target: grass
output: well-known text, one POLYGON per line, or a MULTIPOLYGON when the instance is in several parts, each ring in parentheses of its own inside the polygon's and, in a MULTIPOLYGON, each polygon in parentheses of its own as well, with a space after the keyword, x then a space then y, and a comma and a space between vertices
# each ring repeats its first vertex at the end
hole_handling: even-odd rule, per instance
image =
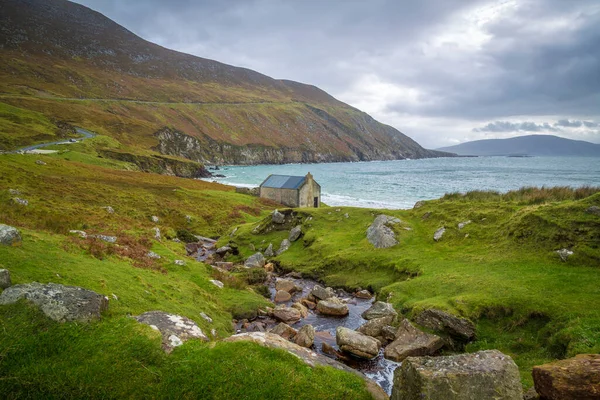
MULTIPOLYGON (((469 318, 477 323, 478 340, 469 346, 468 351, 497 348, 512 356, 520 367, 524 386, 532 386, 531 367, 535 365, 581 353, 600 352, 600 292, 596 283, 600 277, 600 223, 597 217, 584 211, 591 205, 600 205, 599 188, 526 188, 505 194, 478 192, 448 195, 414 210, 380 211, 345 207, 299 210, 303 221, 304 237, 276 259, 284 269, 297 270, 335 286, 369 288, 378 292, 381 299, 389 298, 396 308, 408 317, 413 317, 421 310, 434 307, 469 318), (400 243, 390 249, 376 249, 366 240, 366 229, 379 212, 395 216, 403 221, 394 228, 400 243), (561 262, 555 251, 567 247, 575 253, 567 262, 561 262), (447 231, 440 242, 433 241, 433 233, 444 225, 447 231), (468 220, 472 222, 460 230, 457 224, 468 220)), ((252 233, 258 222, 239 227, 235 239, 244 257, 252 253, 250 246, 265 247, 272 241, 276 249, 288 231, 272 232, 265 235, 252 233)), ((219 244, 229 241, 225 237, 219 244)))

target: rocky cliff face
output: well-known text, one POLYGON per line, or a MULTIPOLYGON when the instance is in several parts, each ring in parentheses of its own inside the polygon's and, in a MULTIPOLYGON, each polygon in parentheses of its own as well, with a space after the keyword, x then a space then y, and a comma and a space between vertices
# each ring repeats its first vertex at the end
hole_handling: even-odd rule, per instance
POLYGON ((257 72, 169 50, 144 40, 100 14, 80 5, 62 0, 4 0, 0 17, 0 93, 6 94, 0 101, 40 111, 54 118, 100 131, 131 147, 146 151, 152 148, 163 154, 181 156, 201 162, 240 164, 385 160, 447 156, 451 154, 427 150, 394 128, 381 124, 366 114, 337 100, 319 88, 293 81, 273 79, 257 72))

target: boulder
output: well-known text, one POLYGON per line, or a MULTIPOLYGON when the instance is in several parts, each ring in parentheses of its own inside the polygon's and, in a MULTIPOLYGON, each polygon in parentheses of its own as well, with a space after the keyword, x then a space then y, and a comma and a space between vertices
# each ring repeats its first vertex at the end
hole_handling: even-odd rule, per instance
POLYGON ((52 283, 44 284, 35 282, 28 284, 21 284, 12 286, 4 290, 0 296, 0 304, 2 305, 15 303, 21 299, 26 299, 41 309, 46 316, 56 321, 61 322, 72 321, 87 322, 100 318, 102 312, 108 308, 108 298, 95 292, 83 288, 52 283))
POLYGON ((138 322, 148 325, 161 333, 163 349, 167 352, 171 352, 173 348, 181 345, 186 341, 192 339, 199 339, 208 342, 208 338, 198 326, 195 322, 185 317, 160 311, 150 311, 134 317, 138 322))
POLYGON ((304 326, 300 329, 295 337, 294 342, 298 345, 306 348, 310 348, 313 345, 315 336, 315 330, 313 326, 309 324, 304 326))
POLYGON ((22 193, 17 189, 8 189, 9 194, 12 195, 19 195, 22 193))
POLYGON ((95 238, 96 238, 105 242, 110 243, 115 243, 117 242, 117 238, 116 236, 112 236, 100 234, 98 235, 88 235, 88 237, 95 238))
POLYGON ((270 330, 271 333, 276 334, 288 340, 291 340, 297 335, 298 331, 287 324, 282 322, 280 323, 270 330))
POLYGON ((470 220, 469 220, 462 222, 458 223, 457 227, 458 227, 459 230, 463 229, 465 226, 473 222, 470 220))
POLYGON ((282 290, 291 293, 302 291, 302 288, 297 285, 293 281, 286 279, 277 279, 276 284, 275 286, 276 290, 282 290))
POLYGON ((446 230, 446 228, 444 227, 437 229, 436 232, 434 234, 433 238, 436 242, 442 239, 443 236, 446 230))
POLYGON ((245 261, 244 266, 250 268, 263 268, 265 265, 265 259, 263 255, 259 252, 251 256, 245 261))
POLYGON ((395 317, 393 315, 389 315, 384 317, 372 319, 367 322, 357 329, 357 331, 366 335, 376 338, 381 341, 380 337, 383 337, 382 331, 384 328, 392 323, 395 317))
POLYGON ((367 320, 389 316, 397 317, 398 313, 393 308, 392 304, 379 301, 376 301, 370 308, 362 313, 362 317, 367 320))
POLYGON ((41 166, 47 165, 47 163, 41 160, 37 160, 34 162, 38 165, 42 165, 41 166))
POLYGON ((159 221, 159 217, 157 216, 151 216, 151 221, 155 223, 158 223, 159 221))
POLYGON ((476 333, 474 324, 470 320, 452 315, 443 311, 435 309, 430 309, 422 311, 415 319, 415 322, 420 325, 440 333, 444 333, 450 336, 451 338, 460 342, 469 342, 475 339, 475 335, 476 333))
POLYGON ((288 250, 291 245, 291 242, 287 239, 283 239, 280 245, 279 249, 276 254, 278 255, 288 250))
POLYGON ((330 287, 324 288, 323 287, 319 285, 315 285, 311 291, 310 294, 312 296, 316 299, 319 300, 326 300, 330 298, 335 297, 335 291, 331 288, 330 287))
POLYGON ((275 253, 274 252, 272 243, 269 243, 268 247, 267 248, 264 253, 264 256, 267 257, 274 257, 275 253))
POLYGON ((387 346, 384 353, 384 357, 393 361, 400 362, 410 356, 421 356, 432 355, 444 345, 444 341, 438 336, 423 332, 416 328, 405 318, 401 323, 397 331, 394 341, 387 346))
POLYGON ((563 399, 594 400, 600 399, 600 354, 581 354, 574 357, 534 367, 532 371, 535 389, 542 399, 553 400, 563 399))
POLYGON ((361 373, 337 361, 313 351, 286 340, 279 336, 271 333, 245 333, 234 335, 223 340, 225 342, 251 342, 267 348, 278 349, 286 351, 296 356, 307 365, 311 367, 320 366, 328 366, 354 374, 364 379, 368 391, 375 400, 386 400, 388 397, 381 387, 361 373))
POLYGON ((326 300, 319 301, 316 308, 318 312, 325 315, 336 316, 344 316, 349 314, 349 309, 347 305, 337 298, 333 297, 326 300))
POLYGON ((371 337, 347 328, 339 326, 336 330, 336 342, 340 350, 361 358, 371 359, 377 356, 379 352, 380 344, 377 340, 371 337))
POLYGON ((561 261, 566 262, 570 256, 571 256, 575 253, 574 252, 565 248, 558 250, 556 252, 561 260, 561 261))
POLYGON ((156 253, 152 251, 150 251, 146 253, 146 255, 147 257, 153 259, 161 259, 161 256, 156 253))
POLYGON ((600 216, 600 207, 596 206, 591 206, 584 210, 588 213, 598 216, 600 216))
POLYGON ((292 228, 289 234, 288 240, 291 242, 294 242, 300 238, 302 234, 302 227, 303 226, 299 225, 293 228, 292 228))
POLYGON ((361 291, 357 291, 354 295, 355 297, 363 299, 370 299, 374 296, 367 290, 359 290, 361 291))
POLYGON ((300 313, 302 318, 306 318, 308 315, 308 308, 306 307, 302 304, 298 302, 295 302, 291 307, 298 310, 300 313))
POLYGON ((287 301, 291 300, 291 294, 288 292, 282 290, 278 290, 276 293, 274 300, 277 303, 287 302, 287 301))
POLYGON ((488 350, 475 353, 440 357, 408 357, 403 361, 401 366, 395 370, 391 400, 417 399, 438 400, 522 400, 523 396, 518 368, 511 358, 496 350, 488 350))
POLYGON ((4 269, 0 269, 0 289, 5 289, 11 286, 12 285, 10 273, 8 270, 4 269))
POLYGON ((278 210, 274 210, 272 214, 272 222, 276 224, 283 224, 285 221, 285 215, 279 212, 278 210))
POLYGON ((221 247, 220 247, 214 252, 218 255, 222 257, 224 257, 227 253, 231 253, 232 252, 232 248, 229 246, 223 246, 221 247))
POLYGON ((297 309, 285 306, 286 305, 279 305, 273 309, 272 314, 274 318, 282 322, 288 323, 292 322, 296 322, 301 319, 301 313, 297 309))
POLYGON ((69 233, 72 234, 76 235, 83 239, 87 238, 87 233, 85 231, 79 230, 69 230, 69 233))
POLYGON ((316 307, 316 303, 309 300, 305 298, 301 300, 301 304, 308 308, 309 309, 314 310, 316 307))
POLYGON ((0 224, 0 244, 9 246, 13 245, 22 241, 21 233, 15 228, 11 226, 0 224))
POLYGON ((225 287, 224 286, 223 282, 222 282, 218 280, 210 280, 211 283, 221 289, 225 287))
POLYGON ((367 240, 376 248, 388 248, 398 244, 394 231, 387 225, 395 224, 401 222, 398 218, 385 215, 378 215, 373 222, 367 229, 367 240))

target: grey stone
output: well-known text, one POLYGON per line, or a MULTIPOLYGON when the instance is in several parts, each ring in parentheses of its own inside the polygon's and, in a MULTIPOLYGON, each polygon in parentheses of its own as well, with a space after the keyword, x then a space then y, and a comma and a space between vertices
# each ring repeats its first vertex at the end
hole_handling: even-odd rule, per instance
POLYGON ((413 209, 417 209, 420 208, 425 205, 425 201, 418 201, 414 204, 413 209))
POLYGON ((227 253, 231 253, 232 252, 232 248, 229 246, 224 246, 220 247, 214 252, 218 255, 224 257, 227 253))
POLYGON ((185 266, 186 264, 185 260, 174 260, 174 264, 180 266, 185 266))
POLYGON ((282 322, 277 325, 270 331, 271 333, 276 334, 288 340, 292 340, 296 335, 298 332, 297 330, 289 326, 288 324, 282 322))
POLYGON ((111 206, 107 206, 105 207, 101 207, 104 209, 110 214, 114 214, 115 211, 114 210, 111 206))
POLYGON ((12 199, 13 203, 24 206, 28 206, 29 203, 28 200, 16 197, 12 199))
POLYGON ((5 289, 11 286, 12 284, 10 273, 8 270, 4 269, 0 269, 0 289, 5 289))
POLYGON ((152 251, 148 251, 150 252, 147 252, 146 256, 152 259, 159 259, 162 257, 156 253, 152 251))
POLYGON ((208 342, 208 338, 198 326, 195 322, 185 317, 160 311, 150 311, 135 317, 138 322, 148 325, 161 333, 163 348, 166 352, 170 352, 173 348, 181 345, 186 341, 192 339, 199 339, 208 342))
POLYGON ((267 257, 274 257, 275 253, 274 252, 272 243, 269 243, 268 247, 267 248, 264 253, 264 256, 267 257))
POLYGON ((212 323, 213 321, 213 319, 206 314, 207 313, 202 312, 201 311, 200 316, 204 319, 209 323, 212 323))
POLYGON ((467 319, 455 316, 443 311, 435 309, 427 309, 418 314, 415 320, 416 323, 422 326, 433 330, 437 332, 448 334, 454 339, 464 342, 472 341, 475 337, 475 327, 473 323, 467 319))
POLYGON ((441 348, 444 344, 443 340, 438 336, 423 332, 416 328, 405 318, 400 324, 394 341, 387 346, 384 353, 385 358, 398 362, 402 361, 409 356, 421 356, 432 355, 441 348))
POLYGON ((272 222, 276 224, 283 224, 285 221, 285 215, 281 213, 277 210, 274 210, 272 214, 272 222))
POLYGON ((335 291, 331 288, 330 287, 324 288, 323 287, 319 285, 315 285, 309 294, 318 300, 326 300, 330 298, 335 297, 335 291))
POLYGON ((442 227, 435 231, 433 238, 436 242, 442 239, 443 236, 446 230, 445 227, 442 227))
POLYGON ((210 280, 211 283, 221 289, 225 286, 224 285, 221 281, 217 280, 210 280))
POLYGON ((18 243, 22 241, 21 235, 18 229, 8 225, 0 224, 0 244, 10 246, 18 243))
POLYGON ((395 317, 393 315, 389 315, 384 317, 371 319, 357 329, 357 331, 366 335, 376 338, 381 341, 380 337, 383 337, 382 331, 384 328, 392 323, 395 317))
POLYGON ((530 389, 525 392, 523 396, 523 400, 539 400, 540 398, 534 387, 531 387, 530 389))
POLYGON ((586 212, 597 216, 600 216, 600 207, 596 206, 591 206, 586 209, 586 212))
POLYGON ((283 305, 279 305, 274 308, 272 312, 273 317, 282 322, 288 323, 297 321, 301 319, 301 315, 300 311, 294 308, 283 305))
POLYGON ((276 291, 277 290, 281 290, 286 292, 291 293, 302 291, 302 287, 298 285, 294 282, 288 279, 277 279, 275 286, 276 291))
POLYGON ((79 236, 79 237, 84 239, 87 238, 87 233, 85 231, 79 230, 70 230, 69 233, 71 234, 75 234, 79 236))
POLYGON ((13 189, 8 189, 9 194, 15 196, 17 196, 21 194, 19 190, 13 189))
POLYGON ((402 222, 397 218, 385 215, 378 215, 373 222, 367 229, 367 240, 376 248, 388 248, 398 244, 394 231, 388 226, 402 222))
POLYGON ((370 308, 362 313, 362 317, 367 320, 389 316, 397 317, 398 313, 393 308, 392 304, 379 301, 376 301, 370 308))
POLYGON ((262 253, 258 252, 251 256, 245 261, 244 266, 250 268, 263 268, 265 265, 265 259, 262 253))
POLYGON ((466 220, 468 221, 461 222, 457 225, 459 230, 463 229, 466 225, 470 224, 473 222, 470 220, 466 220))
POLYGON ((283 239, 280 245, 279 249, 276 254, 278 255, 288 250, 291 245, 291 242, 287 239, 283 239))
POLYGON ((343 316, 348 315, 349 311, 348 306, 336 297, 333 297, 326 300, 322 300, 318 302, 316 308, 318 312, 325 315, 338 316, 343 316))
POLYGON ((47 165, 47 163, 41 160, 37 160, 34 162, 38 165, 43 165, 41 166, 47 165))
POLYGON ((402 362, 402 366, 395 370, 391 400, 522 400, 523 396, 518 367, 510 357, 496 350, 488 350, 475 353, 440 357, 408 357, 402 362))
POLYGON ((301 327, 295 337, 294 342, 298 345, 302 347, 309 348, 314 344, 315 333, 315 329, 312 325, 308 324, 301 327))
POLYGON ((116 243, 117 239, 117 237, 116 236, 100 235, 88 235, 88 237, 95 238, 99 239, 108 243, 116 243))
POLYGON ((304 318, 305 318, 308 316, 309 312, 308 313, 308 308, 301 303, 297 302, 295 302, 291 307, 296 309, 301 313, 301 317, 304 318))
POLYGON ((571 256, 575 253, 565 248, 562 249, 556 251, 556 252, 559 256, 561 260, 561 261, 566 262, 570 256, 571 256))
POLYGON ((339 326, 336 330, 336 343, 341 350, 361 358, 371 359, 377 356, 379 352, 380 344, 377 340, 371 337, 347 328, 339 326))
POLYGON ((88 322, 101 317, 101 313, 108 308, 108 298, 95 292, 78 287, 61 285, 52 283, 44 284, 34 282, 29 284, 21 284, 12 286, 4 290, 0 296, 0 304, 4 305, 16 303, 19 299, 25 299, 36 305, 45 315, 54 320, 60 322, 73 321, 88 322))
POLYGON ((185 218, 187 223, 191 223, 192 221, 192 217, 190 215, 186 215, 185 218))
POLYGON ((159 241, 161 240, 161 233, 160 228, 156 227, 154 229, 153 227, 154 233, 154 238, 159 241))
POLYGON ((155 223, 158 223, 159 221, 159 217, 155 216, 151 216, 151 221, 155 223))
POLYGON ((299 225, 295 227, 290 231, 288 239, 290 242, 294 242, 300 238, 302 234, 302 227, 303 226, 299 225))

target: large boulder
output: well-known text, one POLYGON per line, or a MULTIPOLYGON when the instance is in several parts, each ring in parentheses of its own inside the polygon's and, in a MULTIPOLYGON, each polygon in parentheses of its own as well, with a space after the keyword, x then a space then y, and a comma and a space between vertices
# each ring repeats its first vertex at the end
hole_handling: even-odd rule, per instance
POLYGON ((367 310, 362 313, 362 317, 367 320, 389 316, 396 317, 398 314, 390 303, 380 302, 382 301, 377 301, 367 310))
POLYGON ((0 244, 3 245, 9 245, 7 246, 13 245, 22 241, 21 235, 19 231, 15 228, 11 226, 0 224, 0 244))
POLYGON ((452 315, 446 312, 436 309, 427 309, 418 314, 415 320, 416 323, 422 326, 433 330, 437 332, 449 335, 452 339, 461 343, 469 342, 475 339, 476 329, 475 331, 475 326, 470 320, 452 315))
POLYGON ((436 242, 442 239, 442 238, 446 231, 446 227, 442 227, 435 231, 433 238, 436 242))
POLYGON ((251 342, 264 347, 283 350, 288 352, 298 357, 303 362, 311 367, 320 366, 328 366, 354 374, 364 379, 367 389, 375 400, 386 400, 388 397, 381 387, 361 373, 337 361, 313 351, 286 340, 279 336, 271 333, 254 332, 252 333, 245 333, 234 335, 223 340, 225 342, 251 342))
POLYGON ((207 342, 208 338, 198 326, 195 322, 185 317, 160 311, 150 311, 134 317, 138 322, 148 325, 152 328, 160 332, 162 336, 163 349, 168 352, 181 345, 186 341, 190 339, 200 339, 207 342))
POLYGON ((12 286, 4 290, 0 296, 0 305, 13 304, 21 299, 25 299, 36 305, 45 315, 54 320, 59 322, 74 321, 87 322, 100 318, 102 312, 108 308, 108 298, 93 291, 77 287, 51 283, 45 284, 34 282, 29 284, 21 284, 12 286))
POLYGON ((336 329, 336 342, 340 350, 361 358, 370 359, 375 358, 379 352, 380 344, 376 339, 353 330, 341 326, 336 329))
POLYGON ((366 335, 376 338, 382 342, 381 338, 384 336, 382 332, 384 328, 392 323, 395 317, 393 315, 389 315, 384 317, 372 319, 367 322, 357 329, 357 331, 366 335))
POLYGON ((279 305, 273 309, 272 314, 274 318, 282 322, 287 323, 292 323, 296 322, 301 319, 301 312, 294 308, 283 305, 279 305))
POLYGON ((289 292, 281 290, 277 290, 274 300, 277 303, 282 303, 291 300, 291 295, 289 292))
POLYGON ((302 231, 302 227, 303 226, 299 225, 295 227, 290 231, 288 239, 290 242, 294 242, 300 238, 303 232, 302 231))
POLYGON ((367 240, 376 248, 388 248, 398 244, 394 231, 388 226, 401 222, 398 218, 385 215, 378 215, 373 222, 367 229, 367 240))
POLYGON ((283 239, 277 252, 276 251, 276 255, 277 255, 281 254, 289 249, 291 245, 291 242, 287 239, 283 239))
POLYGON ((309 294, 313 297, 318 301, 321 300, 326 300, 328 299, 336 296, 335 291, 331 288, 330 287, 324 288, 323 287, 319 285, 315 285, 309 294))
POLYGON ((273 246, 270 242, 267 248, 264 253, 264 256, 269 258, 274 257, 275 253, 273 249, 273 246))
POLYGON ((405 318, 400 324, 395 337, 395 340, 386 347, 384 354, 385 358, 399 362, 410 356, 421 356, 432 355, 444 345, 444 341, 438 336, 423 332, 416 328, 405 318))
POLYGON ((551 400, 565 399, 594 400, 600 399, 600 354, 581 354, 574 357, 534 367, 532 372, 534 381, 535 389, 542 399, 551 400))
POLYGON ((282 322, 280 323, 270 330, 271 333, 276 334, 288 340, 292 340, 296 335, 298 331, 287 324, 282 322))
POLYGON ((4 269, 0 269, 0 289, 5 289, 11 286, 12 284, 10 273, 8 270, 4 269))
POLYGON ((285 215, 279 212, 278 210, 274 210, 272 214, 272 222, 276 224, 283 224, 285 221, 285 215))
POLYGON ((410 357, 405 359, 400 367, 395 370, 391 400, 397 400, 504 400, 523 400, 523 395, 518 368, 511 358, 496 350, 488 350, 475 353, 440 357, 410 357))
POLYGON ((262 253, 258 252, 251 256, 245 261, 244 266, 250 268, 263 268, 265 264, 265 259, 262 253))
POLYGON ((348 306, 336 297, 334 297, 327 300, 323 300, 319 301, 316 308, 318 312, 324 315, 337 316, 344 316, 349 314, 349 310, 348 306))
POLYGON ((275 286, 276 291, 277 290, 281 290, 290 293, 294 293, 299 291, 303 291, 301 287, 291 280, 287 279, 277 279, 275 286))
POLYGON ((301 317, 304 318, 305 318, 308 316, 309 312, 307 307, 302 304, 298 302, 295 302, 291 307, 296 309, 301 313, 301 317))
POLYGON ((309 324, 302 327, 298 332, 294 340, 297 345, 307 348, 309 348, 313 345, 315 336, 315 330, 313 326, 309 324))

